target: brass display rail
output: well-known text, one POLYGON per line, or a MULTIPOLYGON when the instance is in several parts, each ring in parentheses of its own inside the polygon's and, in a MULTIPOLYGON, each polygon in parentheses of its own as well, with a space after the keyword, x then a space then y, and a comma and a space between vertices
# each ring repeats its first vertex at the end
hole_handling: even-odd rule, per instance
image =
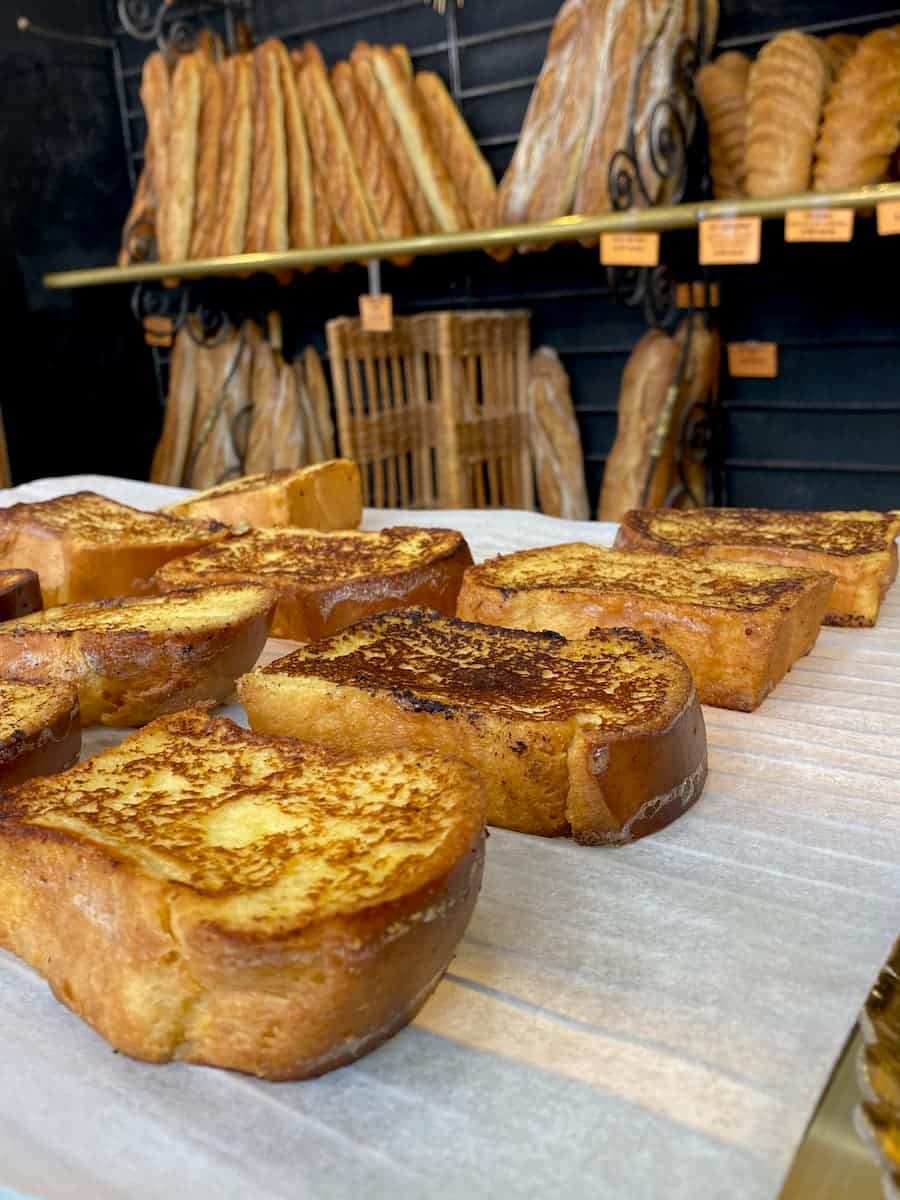
POLYGON ((764 218, 780 218, 793 209, 869 209, 882 200, 900 200, 900 184, 893 183, 830 193, 806 193, 781 197, 688 203, 586 217, 570 216, 548 221, 445 234, 273 253, 257 253, 165 263, 154 262, 123 267, 111 266, 50 273, 43 278, 46 288, 57 289, 160 280, 246 275, 258 272, 281 273, 327 266, 483 250, 488 251, 593 238, 605 233, 635 231, 660 232, 697 227, 701 221, 714 218, 757 216, 764 218))

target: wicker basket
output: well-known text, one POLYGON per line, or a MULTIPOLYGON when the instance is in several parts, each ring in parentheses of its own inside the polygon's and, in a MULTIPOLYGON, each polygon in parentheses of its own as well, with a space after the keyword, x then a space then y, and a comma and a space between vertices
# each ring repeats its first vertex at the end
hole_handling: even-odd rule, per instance
POLYGON ((378 507, 534 507, 527 407, 527 376, 530 341, 529 316, 524 312, 481 311, 466 313, 445 312, 396 319, 391 334, 366 334, 357 319, 341 318, 326 324, 341 453, 361 463, 366 503, 378 507))

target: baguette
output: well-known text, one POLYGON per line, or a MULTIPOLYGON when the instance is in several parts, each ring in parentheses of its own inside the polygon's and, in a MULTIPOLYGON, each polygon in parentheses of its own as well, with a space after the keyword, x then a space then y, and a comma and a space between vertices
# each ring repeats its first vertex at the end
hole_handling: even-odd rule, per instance
POLYGON ((226 256, 240 254, 245 251, 250 203, 253 150, 253 72, 251 56, 239 54, 225 60, 222 65, 224 116, 220 160, 222 169, 217 206, 218 254, 226 256))
POLYGON ((316 220, 312 158, 303 111, 300 101, 293 63, 283 43, 275 38, 269 42, 273 56, 277 59, 283 101, 287 162, 288 206, 288 231, 289 243, 292 248, 313 248, 316 244, 316 220))
MULTIPOLYGON (((654 123, 657 119, 658 106, 672 96, 678 64, 678 49, 685 21, 685 0, 645 0, 645 21, 641 56, 647 55, 640 78, 635 113, 635 139, 638 168, 651 205, 669 199, 667 192, 679 172, 672 159, 659 161, 655 142, 654 123)), ((686 122, 687 114, 683 106, 679 109, 682 121, 686 122)), ((634 197, 637 204, 644 204, 643 195, 634 197)), ((684 153, 676 140, 676 153, 684 153)), ((686 127, 685 136, 691 132, 686 127)))
POLYGON ((398 130, 418 182, 428 202, 436 227, 443 232, 458 232, 468 227, 469 223, 465 208, 450 176, 431 140, 425 118, 417 101, 415 88, 394 55, 383 46, 373 46, 369 51, 372 68, 398 130))
MULTIPOLYGON (((152 187, 158 206, 161 199, 169 190, 168 162, 168 152, 170 129, 171 82, 169 68, 163 55, 158 51, 149 55, 142 68, 140 97, 147 125, 147 134, 145 148, 145 170, 148 164, 146 151, 149 150, 149 162, 152 166, 152 187)), ((157 243, 159 236, 158 225, 159 213, 157 213, 157 243)))
POLYGON ((295 470, 306 464, 306 432, 303 422, 298 393, 297 377, 292 365, 285 362, 279 352, 277 358, 278 373, 276 397, 272 418, 272 451, 271 458, 272 470, 295 470))
POLYGON ((336 450, 330 391, 320 357, 314 346, 306 346, 303 355, 303 366, 305 382, 314 408, 321 441, 323 456, 326 460, 334 458, 336 450))
POLYGON ((144 146, 144 165, 140 174, 132 203, 124 223, 120 250, 117 261, 119 266, 150 261, 157 255, 156 228, 158 213, 158 199, 154 183, 152 140, 148 136, 144 146))
POLYGON ((191 446, 197 391, 197 367, 198 349, 184 324, 175 335, 162 433, 154 454, 150 472, 150 481, 179 487, 183 482, 191 446))
POLYGON ((856 50, 860 41, 860 36, 844 33, 831 34, 824 39, 824 45, 829 56, 832 74, 836 78, 840 69, 856 50))
POLYGON ((280 252, 288 249, 288 174, 283 91, 277 44, 272 39, 257 47, 253 53, 254 93, 253 110, 253 156, 250 201, 245 249, 250 252, 280 252))
POLYGON ((568 376, 555 351, 542 346, 533 355, 529 364, 528 399, 530 417, 532 453, 541 509, 545 514, 575 520, 588 520, 590 515, 584 472, 584 461, 579 431, 572 402, 568 376))
POLYGON ((252 360, 250 383, 250 392, 252 407, 251 421, 243 466, 245 474, 252 475, 269 472, 273 468, 274 452, 272 437, 272 425, 278 392, 279 374, 276 354, 270 343, 254 331, 251 336, 252 360))
POLYGON ((491 229, 497 224, 497 186, 493 174, 462 114, 439 76, 431 72, 419 72, 415 77, 416 92, 426 115, 430 135, 439 155, 446 166, 464 204, 470 226, 476 229, 491 229))
POLYGON ((352 243, 378 241, 378 231, 350 141, 320 53, 312 43, 307 43, 304 50, 303 66, 298 76, 299 95, 305 111, 314 161, 327 197, 331 214, 339 229, 341 240, 352 243))
POLYGON ((744 187, 747 121, 747 103, 746 92, 750 63, 744 56, 733 52, 701 67, 696 76, 695 87, 709 130, 710 165, 714 195, 718 199, 738 198, 744 194, 744 187))
POLYGON ((386 97, 379 84, 374 72, 370 45, 360 42, 354 47, 350 60, 358 86, 368 103, 380 131, 382 140, 393 160, 397 176, 415 221, 416 233, 425 234, 434 232, 437 228, 428 200, 419 182, 411 159, 406 149, 400 130, 391 113, 386 97))
POLYGON ((411 56, 407 47, 402 44, 395 44, 390 47, 391 52, 396 58, 408 79, 412 80, 414 76, 414 70, 411 56))
POLYGON ((198 417, 196 437, 193 448, 190 475, 190 486, 202 488, 213 486, 241 473, 241 462, 236 448, 235 423, 239 413, 247 405, 251 365, 249 348, 242 334, 234 333, 218 345, 201 352, 201 361, 205 368, 198 381, 198 417))
POLYGON ((215 256, 219 232, 216 219, 217 198, 220 181, 220 156, 224 110, 222 75, 214 60, 206 56, 201 64, 201 101, 198 137, 199 148, 197 170, 196 196, 190 252, 192 259, 215 256))
POLYGON ((201 54, 192 51, 179 59, 172 76, 170 92, 170 122, 164 183, 159 189, 160 211, 157 234, 160 262, 184 261, 189 257, 195 205, 197 177, 198 133, 202 93, 202 82, 205 59, 201 54))

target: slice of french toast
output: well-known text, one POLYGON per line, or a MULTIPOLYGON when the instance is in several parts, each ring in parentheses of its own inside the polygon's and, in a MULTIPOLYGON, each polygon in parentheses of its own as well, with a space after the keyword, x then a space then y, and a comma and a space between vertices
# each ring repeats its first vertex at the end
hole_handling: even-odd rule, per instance
POLYGON ((700 707, 687 665, 661 643, 631 630, 596 630, 585 639, 569 641, 556 633, 519 631, 463 622, 418 609, 379 615, 286 656, 243 677, 237 686, 253 729, 270 734, 287 734, 343 750, 431 749, 458 756, 479 769, 486 787, 488 822, 527 833, 551 836, 570 833, 581 843, 620 845, 666 826, 698 798, 706 776, 706 735, 700 707))
POLYGON ((812 512, 735 508, 709 508, 692 510, 653 509, 633 510, 625 514, 614 543, 618 548, 730 561, 744 561, 806 567, 830 572, 836 579, 825 618, 826 625, 871 626, 876 623, 881 604, 898 571, 897 537, 900 532, 900 514, 869 511, 834 511, 812 512))
POLYGON ((458 601, 458 615, 465 619, 531 630, 553 629, 570 638, 585 637, 592 628, 626 626, 659 638, 683 658, 691 670, 701 703, 747 711, 755 709, 799 657, 809 652, 816 639, 834 581, 830 574, 802 569, 741 562, 698 561, 676 557, 609 550, 580 542, 508 554, 472 567, 466 573, 458 601))
POLYGON ((189 589, 162 596, 132 597, 69 604, 0 624, 0 674, 24 679, 63 682, 77 687, 83 724, 126 726, 143 724, 161 715, 205 699, 223 701, 232 694, 235 679, 254 665, 266 640, 277 600, 273 592, 260 586, 250 584, 189 589))
POLYGON ((294 526, 321 530, 354 529, 358 527, 362 513, 362 495, 360 471, 356 463, 346 459, 337 459, 294 470, 288 469, 241 477, 196 494, 164 508, 163 512, 182 517, 218 520, 234 526, 269 527, 294 526))
POLYGON ((41 610, 43 603, 38 575, 35 571, 23 568, 0 569, 0 622, 41 610))
POLYGON ((214 522, 189 521, 163 514, 143 512, 91 492, 78 492, 39 502, 17 504, 0 510, 0 568, 25 566, 38 572, 44 603, 49 606, 76 601, 108 598, 139 592, 159 566, 173 558, 230 535, 228 527, 214 522))
POLYGON ((463 535, 454 530, 396 527, 374 532, 324 532, 285 530, 256 530, 226 543, 212 546, 163 567, 155 577, 160 589, 205 583, 253 581, 275 589, 279 597, 271 635, 303 642, 329 635, 369 615, 394 608, 422 605, 452 616, 464 569, 473 561, 463 535))
POLYGON ((47 775, 66 769, 78 758, 81 745, 81 730, 77 693, 72 686, 62 683, 36 683, 2 678, 0 682, 0 788, 7 788, 37 775, 47 775))
POLYGON ((0 943, 44 975, 56 995, 120 1051, 151 1062, 179 1059, 283 1079, 316 1075, 355 1059, 395 1033, 412 1018, 441 978, 468 923, 480 887, 484 845, 482 788, 476 773, 464 763, 425 751, 348 756, 288 739, 263 737, 197 708, 164 717, 62 775, 27 783, 0 796, 0 943))

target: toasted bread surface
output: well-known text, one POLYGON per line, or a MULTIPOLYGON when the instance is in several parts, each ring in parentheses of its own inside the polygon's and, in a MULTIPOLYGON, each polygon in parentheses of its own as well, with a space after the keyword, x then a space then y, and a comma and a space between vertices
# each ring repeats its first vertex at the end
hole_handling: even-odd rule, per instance
POLYGON ((661 643, 629 630, 597 630, 584 640, 570 641, 554 633, 524 632, 468 623, 419 609, 377 615, 243 677, 238 687, 253 728, 268 733, 288 734, 343 750, 421 748, 457 755, 481 771, 487 796, 489 823, 549 836, 572 832, 582 842, 619 844, 667 825, 700 795, 706 768, 706 743, 702 716, 687 666, 661 643))
POLYGON ((484 806, 476 773, 463 763, 425 752, 349 757, 287 739, 264 738, 197 708, 161 719, 64 775, 17 788, 0 799, 0 942, 44 974, 58 996, 119 1049, 151 1061, 178 1058, 287 1079, 316 1074, 359 1056, 407 1022, 438 982, 467 923, 481 881, 484 806))
POLYGON ((660 638, 689 664, 702 703, 748 710, 756 707, 797 659, 814 645, 833 584, 832 575, 808 570, 740 562, 699 561, 605 549, 581 543, 517 552, 468 569, 457 601, 460 618, 526 629, 554 629, 568 637, 583 637, 594 627, 626 626, 660 638))
POLYGON ((202 587, 153 597, 128 597, 63 605, 0 625, 0 673, 26 679, 60 681, 78 688, 83 724, 137 725, 200 700, 224 700, 231 694, 235 679, 255 663, 268 635, 276 600, 273 591, 254 585, 202 587))
POLYGON ((448 615, 452 615, 463 572, 473 559, 461 534, 453 530, 394 527, 375 532, 329 532, 260 529, 166 565, 156 576, 159 588, 191 586, 199 583, 254 581, 273 588, 279 597, 271 635, 303 641, 325 636, 369 615, 394 608, 420 605, 432 607, 448 615))
POLYGON ((900 532, 900 518, 896 514, 861 510, 810 512, 783 510, 712 508, 692 510, 649 509, 626 512, 616 539, 616 547, 688 556, 778 564, 828 571, 836 577, 825 620, 826 624, 874 626, 885 592, 896 577, 898 566, 896 538, 900 532))
POLYGON ((228 524, 262 527, 292 526, 324 530, 357 528, 362 514, 362 494, 359 467, 350 460, 337 459, 292 471, 288 469, 246 476, 227 482, 167 507, 162 511, 179 516, 219 520, 228 524))
POLYGON ((81 730, 77 695, 74 688, 66 684, 35 683, 11 679, 0 679, 0 787, 9 787, 37 775, 51 774, 65 769, 77 759, 81 744, 81 730))
POLYGON ((163 563, 230 535, 226 526, 213 522, 189 521, 158 513, 147 513, 90 492, 78 492, 39 502, 14 505, 0 510, 0 567, 27 567, 37 571, 45 604, 52 605, 73 601, 109 598, 138 591, 163 563))
POLYGON ((0 622, 37 611, 42 608, 43 602, 38 575, 34 570, 20 568, 0 570, 0 622))

